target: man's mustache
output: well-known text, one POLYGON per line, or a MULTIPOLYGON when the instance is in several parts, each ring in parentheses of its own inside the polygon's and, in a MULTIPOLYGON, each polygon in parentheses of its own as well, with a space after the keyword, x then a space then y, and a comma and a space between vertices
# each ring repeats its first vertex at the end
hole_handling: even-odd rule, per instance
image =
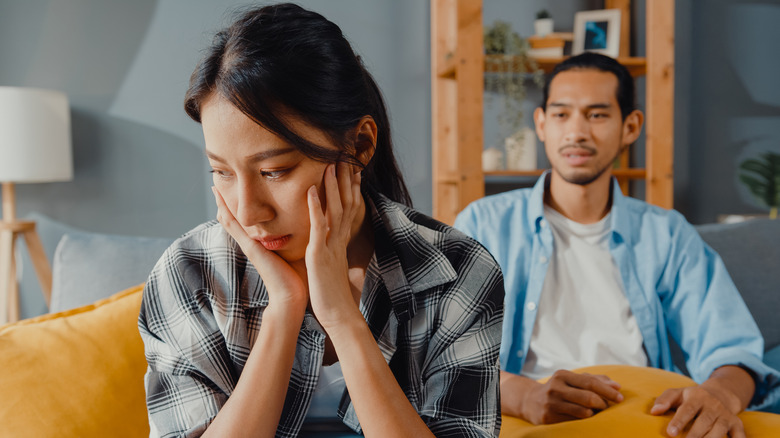
POLYGON ((568 149, 579 149, 584 150, 590 153, 591 154, 596 154, 597 150, 594 147, 586 145, 578 144, 568 144, 563 146, 558 149, 559 153, 562 153, 568 149))

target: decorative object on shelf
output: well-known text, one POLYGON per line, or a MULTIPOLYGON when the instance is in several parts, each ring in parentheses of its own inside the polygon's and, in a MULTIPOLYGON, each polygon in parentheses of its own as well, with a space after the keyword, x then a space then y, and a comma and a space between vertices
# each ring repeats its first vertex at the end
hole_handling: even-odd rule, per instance
POLYGON ((554 22, 550 14, 546 9, 541 9, 543 10, 538 11, 534 23, 535 36, 544 37, 553 32, 553 26, 554 22))
POLYGON ((537 169, 536 136, 535 131, 527 127, 523 127, 514 135, 510 136, 505 139, 506 158, 506 166, 507 170, 519 170, 523 171, 532 170, 537 169))
POLYGON ((503 159, 504 161, 504 154, 502 150, 498 148, 494 147, 490 147, 483 150, 482 157, 482 168, 484 172, 487 172, 503 170, 504 166, 503 159))
POLYGON ((615 58, 619 56, 620 47, 621 9, 604 9, 602 10, 580 11, 575 14, 574 33, 574 37, 572 49, 572 54, 576 55, 587 51, 599 53, 615 58))
POLYGON ((16 220, 14 184, 62 181, 72 180, 73 176, 69 104, 66 95, 60 92, 33 88, 0 87, 0 181, 2 185, 2 220, 0 224, 0 324, 17 320, 19 315, 18 286, 16 277, 15 240, 21 234, 24 238, 48 305, 50 299, 52 275, 50 266, 40 239, 35 229, 35 222, 16 220))
POLYGON ((486 100, 490 101, 495 95, 503 100, 503 109, 498 119, 502 137, 507 138, 519 135, 519 131, 524 125, 524 113, 522 107, 526 97, 526 90, 525 81, 531 78, 539 87, 543 86, 543 74, 533 59, 527 55, 530 47, 528 41, 512 30, 509 23, 501 21, 495 21, 492 26, 486 28, 484 35, 484 45, 486 53, 485 64, 484 88, 487 93, 486 100))
POLYGON ((530 46, 528 53, 531 58, 560 58, 564 56, 566 43, 573 41, 573 33, 555 32, 542 37, 540 37, 535 35, 528 38, 530 46))
POLYGON ((769 215, 771 219, 776 219, 778 214, 778 207, 780 207, 780 154, 772 152, 766 152, 755 158, 749 158, 740 163, 739 167, 743 172, 739 174, 740 181, 744 183, 756 199, 763 205, 770 209, 769 215))

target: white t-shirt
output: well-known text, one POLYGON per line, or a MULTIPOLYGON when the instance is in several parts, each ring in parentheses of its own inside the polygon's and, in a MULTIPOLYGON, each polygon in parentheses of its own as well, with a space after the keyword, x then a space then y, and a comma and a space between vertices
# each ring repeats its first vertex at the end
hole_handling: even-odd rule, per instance
POLYGON ((340 362, 336 362, 331 365, 321 367, 320 376, 313 394, 311 404, 306 417, 306 422, 318 422, 330 420, 338 420, 338 409, 341 398, 346 387, 341 368, 340 362))
POLYGON ((537 308, 538 312, 522 374, 533 379, 549 376, 558 369, 571 369, 593 365, 622 364, 646 366, 648 361, 643 345, 643 339, 626 297, 620 273, 609 251, 609 241, 611 233, 611 213, 595 224, 581 224, 571 220, 549 207, 545 206, 544 214, 553 234, 554 239, 553 252, 537 308))

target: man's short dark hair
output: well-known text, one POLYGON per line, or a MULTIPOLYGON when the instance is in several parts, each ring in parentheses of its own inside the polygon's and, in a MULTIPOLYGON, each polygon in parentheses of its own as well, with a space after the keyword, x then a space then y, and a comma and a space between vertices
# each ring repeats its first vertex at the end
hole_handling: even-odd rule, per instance
POLYGON ((627 68, 611 57, 591 52, 586 52, 579 55, 573 56, 565 60, 556 66, 547 79, 543 89, 543 96, 542 109, 546 110, 549 93, 550 84, 557 74, 566 71, 584 69, 593 69, 614 74, 618 81, 616 96, 621 112, 622 118, 625 119, 630 113, 636 109, 636 102, 634 81, 627 68))

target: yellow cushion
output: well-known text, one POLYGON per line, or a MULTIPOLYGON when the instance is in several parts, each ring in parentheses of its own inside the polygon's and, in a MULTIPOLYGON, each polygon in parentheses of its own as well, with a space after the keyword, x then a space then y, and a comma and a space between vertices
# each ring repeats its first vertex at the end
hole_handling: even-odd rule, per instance
MULTIPOLYGON (((500 438, 573 437, 666 437, 665 430, 673 415, 655 416, 648 414, 655 400, 665 389, 692 386, 696 383, 686 376, 671 372, 652 368, 615 365, 582 368, 574 371, 606 375, 621 384, 624 401, 614 405, 588 419, 572 421, 549 425, 534 426, 529 423, 514 417, 504 416, 500 438)), ((747 437, 777 437, 780 430, 780 415, 760 412, 744 412, 740 414, 747 437)))
POLYGON ((143 346, 137 327, 143 285, 139 285, 87 306, 54 314, 49 314, 0 327, 0 436, 19 437, 142 437, 149 434, 143 379, 146 367, 143 346))

